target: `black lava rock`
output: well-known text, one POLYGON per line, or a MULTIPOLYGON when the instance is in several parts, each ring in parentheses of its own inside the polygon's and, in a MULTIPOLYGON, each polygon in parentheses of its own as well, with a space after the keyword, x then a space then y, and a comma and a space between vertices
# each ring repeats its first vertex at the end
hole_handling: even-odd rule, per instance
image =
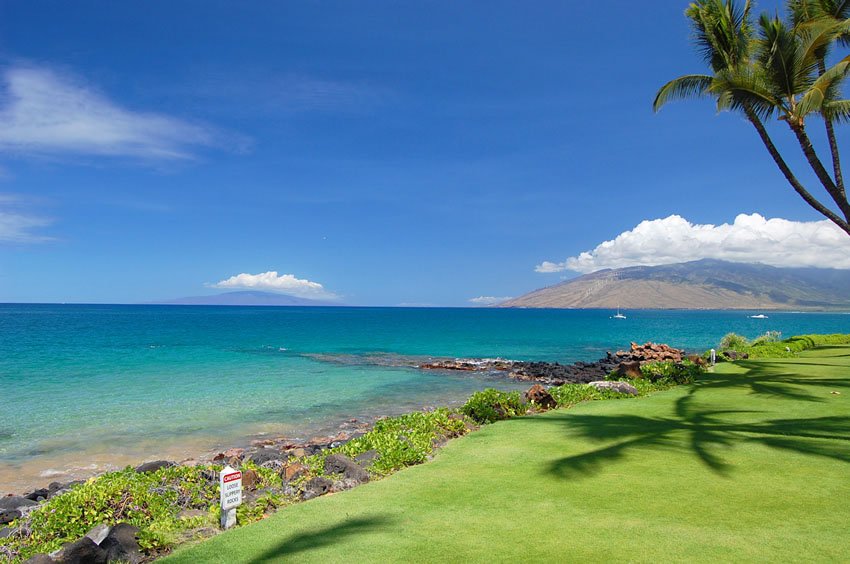
POLYGON ((95 544, 93 540, 87 537, 81 539, 72 543, 65 544, 54 558, 53 561, 60 564, 106 564, 107 560, 107 554, 104 549, 95 544))
POLYGON ((353 460, 341 454, 332 454, 327 457, 324 464, 324 469, 327 474, 342 474, 345 479, 352 480, 362 483, 369 481, 369 473, 353 460))
POLYGON ((20 518, 22 516, 22 512, 16 509, 0 509, 0 525, 4 525, 10 523, 16 519, 20 518))
POLYGON ((162 468, 174 466, 177 464, 173 461, 159 460, 157 461, 146 462, 136 467, 135 470, 136 472, 141 473, 153 472, 162 468))
POLYGON ((328 493, 333 488, 333 482, 329 479, 321 476, 310 479, 305 485, 302 495, 303 500, 308 500, 328 493))
POLYGON ((20 496, 6 496, 4 497, 0 497, 0 510, 19 510, 22 508, 36 506, 37 502, 31 500, 20 496))
POLYGON ((138 542, 139 529, 126 523, 120 523, 111 528, 109 533, 100 545, 105 552, 109 562, 119 561, 134 564, 141 562, 142 556, 138 542))
POLYGON ((261 465, 267 462, 282 459, 283 455, 279 450, 271 448, 262 448, 249 455, 249 459, 258 465, 261 465))

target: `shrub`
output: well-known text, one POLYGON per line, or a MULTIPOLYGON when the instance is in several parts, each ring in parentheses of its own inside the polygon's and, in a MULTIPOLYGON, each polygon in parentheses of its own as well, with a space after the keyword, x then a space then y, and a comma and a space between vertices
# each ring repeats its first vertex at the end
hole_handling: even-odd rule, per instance
POLYGON ((685 360, 679 363, 669 361, 645 363, 641 367, 641 371, 645 378, 653 382, 664 379, 669 380, 676 384, 687 384, 692 383, 703 371, 702 367, 688 360, 685 360))
POLYGON ((758 337, 751 342, 750 346, 754 347, 770 343, 780 342, 782 334, 778 331, 767 331, 765 334, 758 337))
POLYGON ((831 335, 811 335, 795 336, 781 341, 757 340, 751 346, 740 352, 747 352, 750 358, 775 358, 792 357, 800 352, 820 346, 850 344, 850 334, 833 334, 831 335))
POLYGON ((720 340, 720 350, 734 350, 739 351, 751 345, 746 337, 733 333, 728 333, 720 340))
POLYGON ((526 414, 527 407, 523 402, 519 392, 504 392, 493 389, 488 389, 481 391, 475 392, 461 408, 460 411, 478 423, 485 424, 526 414))
MULTIPOLYGON (((782 335, 775 331, 770 331, 756 339, 751 343, 730 347, 740 353, 745 353, 751 358, 785 358, 792 357, 805 350, 821 346, 850 344, 850 334, 812 335, 795 336, 784 340, 778 340, 782 335)), ((724 341, 731 335, 737 337, 734 333, 724 337, 724 341)))

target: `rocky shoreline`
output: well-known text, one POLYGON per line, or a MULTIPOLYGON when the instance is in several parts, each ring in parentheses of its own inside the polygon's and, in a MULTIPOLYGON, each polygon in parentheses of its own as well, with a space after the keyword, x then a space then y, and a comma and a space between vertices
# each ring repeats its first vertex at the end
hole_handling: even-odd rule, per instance
MULTIPOLYGON (((280 476, 283 495, 305 500, 332 492, 343 491, 370 480, 368 468, 378 455, 377 451, 364 452, 353 459, 340 454, 329 454, 324 461, 324 470, 328 476, 310 476, 305 458, 336 448, 365 434, 373 428, 373 422, 350 419, 340 425, 336 434, 301 441, 283 437, 254 440, 248 447, 231 448, 206 457, 179 462, 164 460, 149 461, 134 467, 136 473, 154 472, 164 467, 179 466, 194 467, 212 464, 224 464, 242 469, 246 503, 251 503, 269 491, 259 488, 261 480, 257 470, 266 469, 280 476)), ((631 377, 641 377, 640 365, 648 362, 667 361, 680 364, 685 358, 683 351, 664 345, 632 343, 630 350, 610 353, 596 362, 579 362, 568 365, 558 363, 517 361, 498 359, 431 359, 416 366, 419 370, 489 372, 519 381, 534 383, 525 395, 525 400, 544 410, 556 406, 545 386, 559 386, 566 383, 589 384, 599 389, 610 389, 626 394, 637 395, 637 390, 625 382, 608 382, 604 380, 611 372, 631 377)), ((67 563, 89 561, 119 561, 139 562, 146 560, 133 539, 135 527, 120 524, 103 530, 94 530, 78 541, 64 546, 61 550, 33 562, 67 563)), ((19 525, 40 503, 67 492, 81 480, 66 483, 56 482, 20 495, 8 494, 0 499, 0 539, 12 535, 25 536, 30 534, 19 525), (17 520, 18 527, 12 529, 9 525, 17 520)), ((183 509, 187 517, 197 516, 199 509, 188 506, 183 509)), ((215 472, 203 477, 211 486, 217 483, 215 472)), ((700 358, 692 356, 690 360, 701 363, 700 358)))
MULTIPOLYGON (((632 343, 628 351, 607 352, 605 357, 593 362, 578 362, 571 364, 551 362, 480 358, 429 358, 421 362, 403 364, 422 370, 456 372, 484 372, 518 381, 540 384, 546 386, 559 386, 567 383, 584 384, 603 379, 614 371, 627 376, 635 376, 634 372, 643 363, 661 361, 681 362, 687 358, 696 362, 703 362, 697 355, 686 356, 684 351, 662 344, 647 343, 643 345, 632 343)), ((312 455, 324 450, 334 448, 362 435, 372 427, 374 421, 365 421, 352 418, 339 424, 335 434, 300 440, 289 437, 278 437, 252 440, 249 445, 232 448, 172 463, 190 466, 203 463, 227 462, 236 459, 251 460, 258 464, 292 455, 299 457, 312 455)), ((4 497, 0 497, 0 527, 4 524, 2 500, 13 496, 25 498, 35 503, 67 490, 71 486, 85 480, 75 480, 67 482, 54 481, 47 485, 22 494, 6 493, 4 497)), ((384 365, 384 361, 378 361, 374 363, 384 365)), ((146 463, 138 467, 144 469, 146 463)))

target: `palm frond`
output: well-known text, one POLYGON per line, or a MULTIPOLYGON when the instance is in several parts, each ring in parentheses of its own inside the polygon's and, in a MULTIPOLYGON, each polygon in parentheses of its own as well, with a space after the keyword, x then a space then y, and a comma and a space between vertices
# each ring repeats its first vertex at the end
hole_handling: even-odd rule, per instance
POLYGON ((840 83, 845 79, 850 69, 850 55, 826 70, 827 71, 816 80, 801 99, 797 107, 796 112, 798 116, 803 117, 812 112, 819 112, 822 107, 837 95, 840 83))
POLYGON ((773 115, 778 111, 784 111, 784 106, 781 100, 772 94, 769 82, 763 73, 757 67, 747 67, 718 73, 712 82, 710 92, 717 96, 717 105, 718 111, 730 110, 741 111, 753 111, 760 119, 765 120, 773 115))
POLYGON ((691 20, 694 42, 708 64, 715 72, 742 64, 749 58, 752 34, 751 13, 751 0, 746 0, 742 6, 733 0, 696 0, 686 11, 686 16, 691 20))
POLYGON ((778 17, 763 13, 759 19, 760 38, 757 61, 764 70, 775 97, 791 100, 797 95, 807 90, 813 81, 817 70, 817 58, 806 58, 800 37, 778 17))
POLYGON ((819 17, 823 17, 822 9, 818 0, 788 0, 786 3, 786 11, 788 15, 788 24, 795 28, 819 17))
POLYGON ((850 123, 850 100, 834 100, 823 104, 818 113, 825 118, 837 123, 850 123))
POLYGON ((817 3, 824 14, 837 19, 846 19, 850 18, 850 0, 817 0, 817 3))
POLYGON ((801 42, 800 48, 801 52, 801 58, 808 63, 813 60, 824 59, 830 46, 839 38, 850 35, 850 20, 827 17, 820 17, 808 21, 796 27, 795 30, 801 42))
POLYGON ((674 100, 685 99, 705 96, 713 80, 711 76, 703 75, 686 75, 675 79, 662 86, 658 92, 653 103, 653 111, 658 112, 669 101, 674 100))

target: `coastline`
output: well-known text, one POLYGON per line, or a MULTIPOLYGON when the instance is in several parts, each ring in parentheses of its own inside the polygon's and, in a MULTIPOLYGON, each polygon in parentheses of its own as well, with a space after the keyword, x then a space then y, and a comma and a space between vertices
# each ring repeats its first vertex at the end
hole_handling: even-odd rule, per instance
MULTIPOLYGON (((334 448, 370 430, 378 419, 397 416, 407 412, 435 409, 432 402, 418 405, 405 405, 382 413, 356 417, 343 417, 316 427, 301 436, 293 433, 275 432, 260 432, 223 443, 211 438, 192 442, 182 438, 169 447, 156 439, 150 439, 151 449, 139 444, 132 452, 117 452, 108 445, 100 445, 87 452, 73 452, 72 457, 44 458, 21 464, 0 467, 0 495, 27 495, 35 491, 82 481, 107 473, 156 461, 166 460, 172 464, 186 466, 214 463, 229 458, 235 453, 247 459, 271 450, 279 452, 296 449, 319 451, 334 448)), ((494 359, 423 357, 413 363, 406 357, 394 357, 393 361, 420 371, 443 374, 484 373, 489 380, 517 383, 523 386, 537 384, 556 386, 568 383, 581 384, 603 379, 623 362, 632 358, 641 347, 633 343, 631 351, 608 352, 606 356, 594 362, 579 361, 572 364, 561 364, 557 362, 535 362, 494 359)), ((636 356, 642 360, 681 360, 684 350, 668 357, 661 353, 655 358, 651 349, 636 356)), ((462 399, 446 403, 445 407, 454 408, 464 403, 462 399)), ((387 362, 381 357, 375 357, 368 362, 381 364, 387 362)))
MULTIPOLYGON (((493 422, 577 405, 589 401, 640 397, 699 381, 706 368, 704 359, 664 345, 633 343, 630 350, 607 355, 594 369, 605 370, 613 359, 620 362, 606 378, 583 384, 573 382, 547 388, 535 382, 523 395, 490 389, 472 394, 459 410, 440 408, 378 420, 373 424, 348 420, 350 431, 301 443, 272 439, 254 442, 249 449, 229 449, 214 456, 212 464, 156 460, 78 484, 51 484, 24 497, 8 496, 1 498, 0 552, 20 560, 41 554, 41 561, 63 562, 79 550, 101 555, 112 546, 109 535, 122 535, 126 541, 119 554, 105 559, 145 561, 164 555, 178 543, 215 535, 219 518, 218 479, 224 465, 242 471, 245 503, 237 510, 240 525, 262 520, 283 507, 327 494, 341 492, 430 459, 434 451, 449 441, 493 422)), ((719 359, 792 357, 802 351, 821 346, 850 344, 850 335, 803 335, 782 341, 744 342, 744 349, 722 349, 719 359)), ((512 362, 499 359, 455 359, 418 367, 424 370, 484 371, 494 364, 509 366, 512 362)), ((520 362, 508 374, 530 384, 531 378, 524 371, 529 363, 520 362)), ((552 371, 567 371, 563 365, 546 365, 537 378, 552 379, 552 371)), ((570 365, 570 370, 587 369, 585 365, 570 365)))
POLYGON ((294 443, 285 438, 254 441, 249 448, 233 448, 217 454, 209 464, 194 459, 178 463, 167 460, 150 461, 82 482, 52 483, 21 496, 8 495, 0 499, 0 551, 13 560, 35 557, 55 562, 75 561, 80 551, 111 560, 147 561, 163 555, 182 541, 210 536, 219 530, 210 526, 219 519, 218 480, 223 467, 230 466, 241 471, 244 491, 243 504, 237 512, 240 525, 265 518, 278 509, 297 502, 349 489, 426 461, 447 442, 496 421, 568 407, 587 401, 638 397, 694 381, 695 370, 700 373, 702 363, 687 362, 682 351, 658 344, 633 345, 629 351, 608 355, 597 363, 582 363, 566 366, 555 363, 533 363, 488 359, 455 359, 419 366, 420 370, 474 371, 491 369, 495 363, 508 376, 533 385, 523 394, 489 389, 473 393, 460 409, 439 408, 380 419, 372 424, 355 420, 346 421, 347 432, 294 443), (565 384, 546 388, 533 380, 552 381, 553 374, 569 375, 565 384), (619 361, 616 370, 608 374, 612 361, 619 361), (107 554, 117 542, 120 552, 107 554), (597 379, 600 371, 613 378, 597 379), (529 364, 540 372, 532 375, 529 364))

